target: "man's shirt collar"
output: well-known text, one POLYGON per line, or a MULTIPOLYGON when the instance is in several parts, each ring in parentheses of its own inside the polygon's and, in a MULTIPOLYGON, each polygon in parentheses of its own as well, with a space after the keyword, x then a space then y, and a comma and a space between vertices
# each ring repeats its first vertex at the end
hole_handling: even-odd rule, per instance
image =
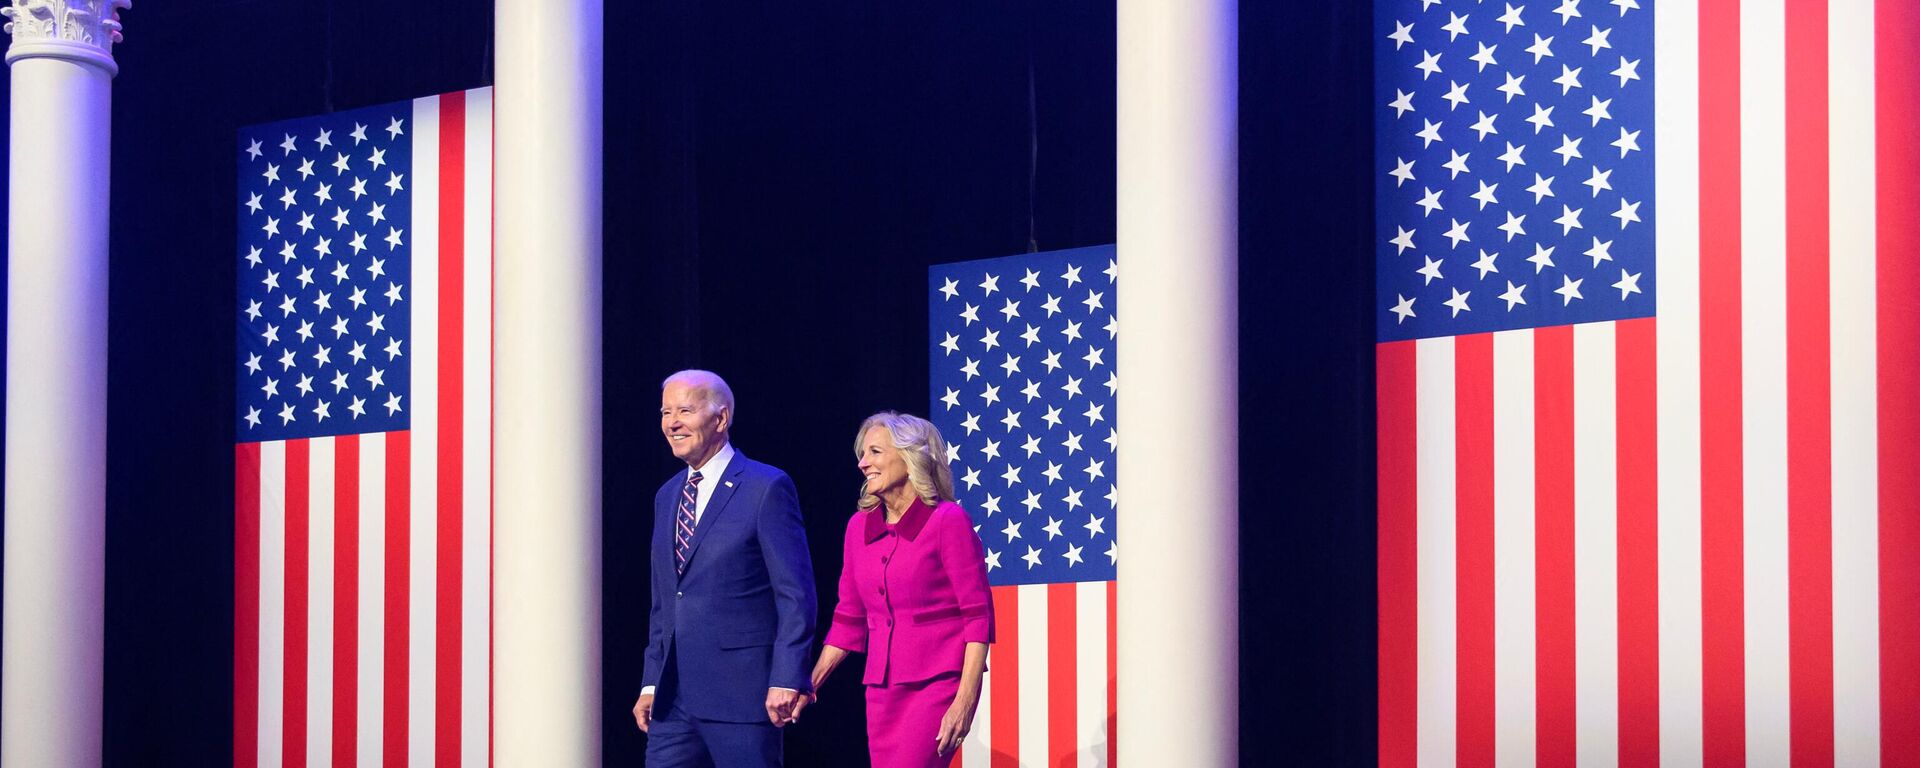
MULTIPOLYGON (((703 479, 717 479, 722 476, 737 453, 728 440, 699 470, 703 479)), ((690 466, 688 470, 689 475, 696 470, 690 466)))

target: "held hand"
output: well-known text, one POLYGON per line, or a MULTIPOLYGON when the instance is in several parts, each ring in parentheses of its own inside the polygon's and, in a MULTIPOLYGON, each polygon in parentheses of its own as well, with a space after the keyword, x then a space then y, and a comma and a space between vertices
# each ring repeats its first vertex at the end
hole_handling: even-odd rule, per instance
POLYGON ((795 720, 804 708, 818 702, 820 690, 838 662, 840 650, 830 645, 825 647, 810 674, 809 692, 801 695, 801 701, 792 711, 790 717, 795 720))
POLYGON ((770 722, 777 727, 783 727, 797 721, 799 711, 804 705, 795 706, 804 699, 803 695, 795 691, 777 688, 770 688, 765 703, 770 722))
POLYGON ((637 725, 644 732, 650 732, 653 716, 654 694, 642 694, 638 699, 632 710, 637 725))
POLYGON ((976 701, 971 701, 962 696, 956 699, 943 717, 939 731, 936 737, 937 747, 937 754, 944 757, 953 753, 959 746, 970 731, 975 712, 976 701))

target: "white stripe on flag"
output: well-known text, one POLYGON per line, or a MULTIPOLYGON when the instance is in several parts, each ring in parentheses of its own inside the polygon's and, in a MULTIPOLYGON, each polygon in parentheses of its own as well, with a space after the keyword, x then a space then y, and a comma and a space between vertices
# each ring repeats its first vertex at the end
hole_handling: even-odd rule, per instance
POLYGON ((1048 584, 1019 586, 1018 611, 1020 652, 1019 665, 1019 762, 1024 765, 1049 765, 1048 743, 1049 651, 1048 584))
POLYGON ((1581 324, 1573 326, 1575 591, 1576 743, 1579 766, 1613 766, 1619 763, 1618 564, 1617 529, 1615 322, 1581 324))
POLYGON ((281 765, 284 715, 285 627, 286 448, 283 441, 261 443, 260 566, 259 658, 258 765, 262 768, 281 765))
POLYGON ((310 440, 309 509, 309 560, 307 706, 308 719, 306 752, 308 766, 326 766, 331 764, 333 684, 334 590, 334 530, 335 438, 327 437, 310 440))
POLYGON ((439 149, 439 96, 414 100, 413 126, 414 177, 412 227, 411 348, 402 352, 412 356, 410 422, 411 458, 409 576, 409 681, 408 753, 411 766, 434 765, 437 544, 436 472, 437 462, 437 350, 439 174, 437 164, 439 149))
POLYGON ((1751 766, 1787 766, 1791 733, 1788 630, 1787 460, 1785 198, 1785 11, 1779 0, 1745 2, 1740 11, 1741 319, 1742 331, 1743 529, 1747 757, 1751 766))
POLYGON ((492 172, 491 89, 466 92, 464 279, 463 294, 463 423, 461 611, 461 749, 463 765, 478 766, 488 765, 490 639, 491 467, 491 210, 492 172))
POLYGON ((382 762, 385 616, 385 543, 386 433, 373 433, 360 436, 360 512, 358 565, 359 575, 358 595, 357 736, 358 765, 377 766, 382 762))
POLYGON ((1655 223, 1656 248, 1659 255, 1656 332, 1658 420, 1658 567, 1660 698, 1660 747, 1663 766, 1694 766, 1703 761, 1701 503, 1699 256, 1700 252, 1698 8, 1690 2, 1653 2, 1658 73, 1655 79, 1655 127, 1660 153, 1654 173, 1659 217, 1655 223))
POLYGON ((1455 765, 1457 668, 1455 472, 1455 345, 1451 337, 1417 341, 1416 370, 1418 397, 1417 529, 1420 595, 1417 629, 1419 689, 1417 745, 1421 765, 1442 768, 1455 765))
POLYGON ((1496 765, 1504 767, 1532 766, 1536 758, 1536 616, 1534 507, 1535 499, 1534 447, 1534 331, 1519 330, 1496 333, 1493 337, 1494 513, 1495 723, 1496 765))
POLYGON ((1842 2, 1829 4, 1830 216, 1832 491, 1835 766, 1867 766, 1880 764, 1878 573, 1878 483, 1876 273, 1874 9, 1871 2, 1842 2))
POLYGON ((1079 582, 1075 587, 1078 624, 1075 635, 1077 738, 1078 767, 1087 768, 1106 765, 1107 723, 1106 669, 1107 665, 1107 581, 1079 582))

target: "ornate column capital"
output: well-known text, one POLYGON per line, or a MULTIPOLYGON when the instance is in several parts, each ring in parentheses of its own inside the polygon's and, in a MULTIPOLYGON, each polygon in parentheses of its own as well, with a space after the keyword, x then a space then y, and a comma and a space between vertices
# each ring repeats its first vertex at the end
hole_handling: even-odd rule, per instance
POLYGON ((9 19, 3 29, 13 37, 5 59, 9 65, 22 59, 36 57, 60 58, 98 66, 110 75, 117 74, 117 65, 112 56, 112 45, 122 40, 119 10, 131 8, 131 0, 6 0, 11 5, 0 8, 0 14, 9 19))

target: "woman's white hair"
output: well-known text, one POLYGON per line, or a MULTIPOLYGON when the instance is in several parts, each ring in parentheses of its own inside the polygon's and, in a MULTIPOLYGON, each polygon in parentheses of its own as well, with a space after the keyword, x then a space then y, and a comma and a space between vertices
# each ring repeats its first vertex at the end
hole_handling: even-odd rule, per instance
MULTIPOLYGON (((907 466, 908 481, 919 498, 929 506, 955 498, 952 476, 948 463, 948 449, 937 428, 931 422, 916 416, 890 411, 884 411, 865 418, 856 435, 854 449, 857 458, 863 450, 867 434, 875 427, 884 427, 890 432, 893 445, 907 466)), ((882 502, 878 497, 866 492, 863 483, 858 505, 861 510, 872 510, 882 502)))

